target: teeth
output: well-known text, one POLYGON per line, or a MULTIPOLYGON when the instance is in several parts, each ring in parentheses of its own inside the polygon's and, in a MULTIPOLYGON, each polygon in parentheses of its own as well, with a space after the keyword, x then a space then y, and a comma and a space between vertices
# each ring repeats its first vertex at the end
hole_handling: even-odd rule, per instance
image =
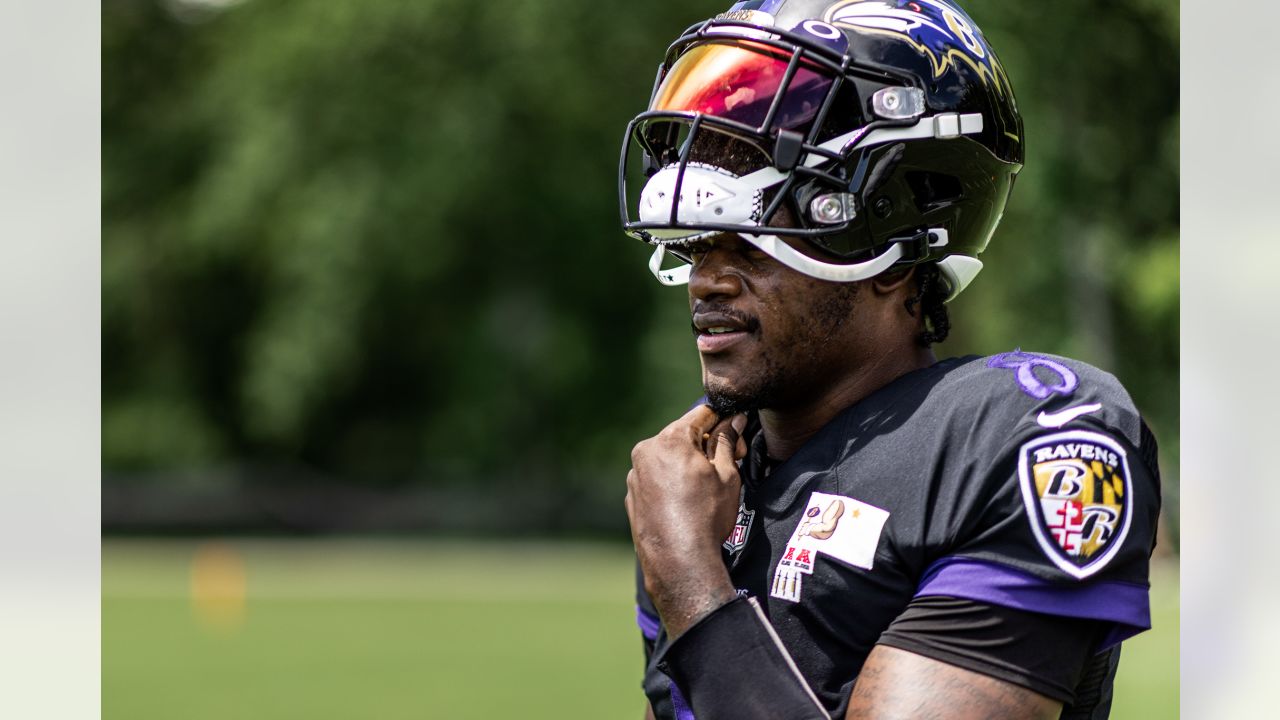
POLYGON ((708 334, 719 334, 732 332, 735 331, 731 328, 725 327, 712 327, 707 330, 708 334))

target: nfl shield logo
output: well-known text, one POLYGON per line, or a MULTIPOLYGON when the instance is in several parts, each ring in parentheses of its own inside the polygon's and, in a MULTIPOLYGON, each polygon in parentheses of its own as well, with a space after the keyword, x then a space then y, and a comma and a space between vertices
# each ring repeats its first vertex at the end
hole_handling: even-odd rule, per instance
POLYGON ((1079 580, 1102 569, 1118 551, 1128 530, 1132 504, 1132 487, 1125 451, 1111 437, 1087 431, 1068 431, 1038 437, 1024 444, 1019 455, 1019 478, 1024 501, 1036 539, 1047 556, 1058 567, 1079 580))
POLYGON ((755 513, 755 511, 746 509, 745 504, 741 504, 737 516, 734 528, 730 535, 723 543, 723 547, 732 554, 739 552, 745 545, 755 513))

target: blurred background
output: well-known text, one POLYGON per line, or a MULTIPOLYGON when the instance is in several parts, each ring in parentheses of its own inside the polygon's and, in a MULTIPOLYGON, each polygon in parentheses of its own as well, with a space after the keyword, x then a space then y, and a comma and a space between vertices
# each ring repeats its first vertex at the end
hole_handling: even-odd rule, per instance
MULTIPOLYGON (((643 706, 623 486, 630 446, 679 414, 701 391, 683 291, 661 288, 646 271, 647 248, 618 231, 615 175, 623 125, 645 105, 662 51, 684 26, 728 8, 728 0, 660 4, 595 0, 532 3, 447 0, 104 0, 102 7, 102 331, 103 713, 106 718, 637 717, 643 706)), ((1004 60, 1026 122, 1027 163, 980 280, 952 305, 953 329, 939 356, 1021 349, 1074 356, 1113 372, 1126 384, 1160 441, 1166 507, 1152 584, 1156 629, 1126 644, 1114 718, 1177 716, 1178 380, 1178 4, 1170 0, 1087 0, 1049 5, 973 0, 964 4, 1004 60)))

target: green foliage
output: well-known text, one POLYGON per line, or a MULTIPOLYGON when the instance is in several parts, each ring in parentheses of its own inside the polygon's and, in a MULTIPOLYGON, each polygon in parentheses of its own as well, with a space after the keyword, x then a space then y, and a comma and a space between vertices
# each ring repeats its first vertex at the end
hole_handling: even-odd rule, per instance
MULTIPOLYGON (((113 0, 103 6, 103 418, 105 466, 114 472, 247 463, 295 463, 361 482, 510 483, 618 498, 629 446, 678 412, 700 392, 682 293, 659 288, 644 269, 645 248, 618 232, 614 175, 623 125, 645 103, 660 53, 679 30, 729 3, 658 4, 569 0, 553 3, 376 0, 344 4, 317 0, 248 0, 214 11, 188 0, 113 0)), ((1029 156, 1007 217, 984 259, 988 269, 953 309, 957 329, 943 354, 1024 349, 1070 354, 1112 370, 1128 385, 1167 447, 1177 446, 1177 4, 1163 0, 1021 4, 973 0, 970 9, 1001 53, 1026 118, 1029 156)))
MULTIPOLYGON (((1168 498, 1176 498, 1178 429, 1178 5, 1167 0, 1065 2, 1051 6, 974 0, 968 4, 1009 71, 1025 121, 1028 155, 1004 220, 983 259, 987 268, 951 309, 956 328, 948 351, 989 353, 1016 347, 1077 357, 1116 374, 1127 387, 1160 441, 1162 467, 1168 498)), ((1165 505, 1176 538, 1176 501, 1165 505)))
POLYGON ((618 239, 612 187, 620 128, 648 91, 658 21, 637 5, 605 9, 589 2, 548 5, 381 0, 367 3, 251 2, 186 25, 157 4, 120 2, 104 8, 104 214, 105 456, 109 469, 149 468, 203 460, 284 457, 337 473, 379 482, 502 474, 547 479, 613 457, 617 445, 590 442, 601 434, 628 435, 649 394, 637 355, 657 292, 637 265, 644 250, 618 239))

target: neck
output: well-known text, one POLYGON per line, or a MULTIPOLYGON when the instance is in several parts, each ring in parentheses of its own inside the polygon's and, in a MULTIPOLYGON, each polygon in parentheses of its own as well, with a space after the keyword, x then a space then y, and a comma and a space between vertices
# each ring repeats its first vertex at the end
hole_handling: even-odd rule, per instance
POLYGON ((933 365, 937 361, 931 349, 916 346, 904 352, 900 349, 883 352, 858 364, 834 383, 823 387, 811 400, 784 407, 762 409, 759 414, 769 458, 780 461, 786 460, 797 451, 815 434, 840 413, 906 373, 933 365))

